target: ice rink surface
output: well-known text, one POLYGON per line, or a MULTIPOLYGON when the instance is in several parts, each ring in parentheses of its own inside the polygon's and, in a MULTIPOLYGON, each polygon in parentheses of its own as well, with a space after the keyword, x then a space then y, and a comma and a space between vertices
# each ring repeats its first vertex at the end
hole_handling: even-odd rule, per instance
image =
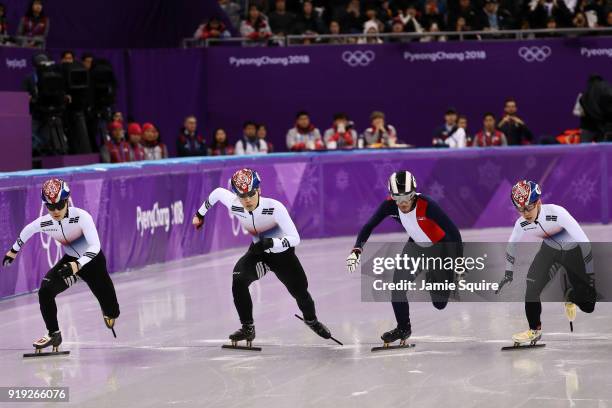
MULTIPOLYGON (((62 349, 72 351, 70 356, 22 360, 22 353, 31 351, 31 342, 45 332, 35 293, 0 301, 0 386, 70 386, 70 404, 0 403, 0 407, 61 406, 130 408, 145 407, 346 407, 543 407, 612 407, 612 304, 599 304, 591 316, 579 312, 572 335, 560 303, 544 304, 542 318, 546 348, 500 352, 500 347, 510 344, 510 334, 527 329, 522 303, 451 303, 444 311, 435 310, 430 303, 411 303, 414 349, 371 353, 370 348, 380 344, 379 335, 395 326, 391 305, 384 303, 360 303, 360 274, 347 274, 344 263, 354 241, 353 237, 304 241, 296 250, 306 270, 319 318, 331 328, 334 335, 346 344, 342 347, 318 337, 292 315, 300 311, 279 281, 270 273, 251 287, 257 333, 255 344, 263 347, 263 352, 223 350, 220 346, 239 325, 231 295, 231 271, 243 248, 113 275, 121 308, 116 341, 104 325, 99 306, 83 282, 57 296, 60 325, 64 339, 62 349)), ((506 241, 509 229, 463 231, 465 241, 506 241)), ((612 241, 612 228, 605 226, 590 226, 585 229, 593 241, 612 241)), ((404 239, 402 234, 373 237, 379 240, 404 239)))

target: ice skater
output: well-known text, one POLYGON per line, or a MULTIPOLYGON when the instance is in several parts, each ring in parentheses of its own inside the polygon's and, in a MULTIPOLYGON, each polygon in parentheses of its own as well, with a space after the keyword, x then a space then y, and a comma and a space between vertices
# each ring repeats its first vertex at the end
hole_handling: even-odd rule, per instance
POLYGON ((299 308, 303 314, 303 320, 315 333, 326 339, 332 338, 329 329, 317 319, 314 302, 308 290, 308 281, 304 270, 295 253, 295 248, 300 242, 300 236, 285 206, 279 201, 261 196, 260 184, 261 180, 256 171, 245 168, 235 172, 230 181, 232 192, 223 188, 216 188, 195 214, 192 223, 198 229, 203 226, 206 214, 215 203, 220 202, 225 206, 239 219, 241 224, 252 236, 253 241, 247 251, 234 266, 232 288, 234 302, 242 327, 228 337, 235 348, 238 341, 246 340, 249 348, 256 335, 253 316, 253 306, 249 290, 249 286, 270 271, 274 272, 295 299, 299 308))
POLYGON ((57 315, 56 296, 75 284, 80 279, 84 280, 91 290, 101 306, 104 322, 108 328, 114 331, 114 324, 120 313, 114 286, 106 268, 106 258, 101 250, 97 229, 90 214, 81 208, 69 207, 70 190, 67 183, 59 179, 51 179, 42 184, 42 200, 48 212, 25 227, 12 247, 6 254, 3 260, 3 267, 10 266, 25 243, 36 233, 42 232, 61 243, 66 254, 60 260, 43 278, 38 294, 41 312, 48 332, 33 343, 37 355, 43 349, 51 346, 56 353, 62 341, 57 315))
MULTIPOLYGON (((393 173, 388 179, 388 189, 390 197, 381 204, 373 215, 360 231, 353 249, 346 261, 349 272, 353 272, 359 264, 363 248, 374 228, 378 225, 387 217, 391 217, 403 226, 409 237, 403 252, 408 253, 415 250, 415 245, 421 248, 431 256, 438 256, 444 258, 462 256, 462 240, 459 230, 451 220, 434 200, 416 191, 417 187, 415 177, 408 171, 403 170, 393 173), (441 243, 432 247, 431 243, 441 243)), ((397 323, 397 327, 384 333, 381 337, 386 348, 391 343, 400 340, 400 346, 404 346, 406 340, 412 333, 411 328, 409 306, 406 291, 392 291, 392 305, 397 323)), ((427 272, 427 281, 434 282, 454 282, 454 271, 433 269, 427 272)), ((433 306, 440 310, 446 307, 451 291, 430 291, 433 306)), ((393 280, 397 282, 405 278, 413 280, 417 276, 408 274, 404 271, 395 270, 393 280)))
POLYGON ((542 243, 528 271, 525 299, 525 311, 529 327, 526 331, 514 334, 512 338, 516 346, 526 343, 534 345, 541 339, 542 333, 540 295, 562 265, 570 282, 564 282, 565 312, 571 323, 576 315, 576 304, 584 313, 592 313, 596 303, 596 294, 591 247, 588 237, 576 221, 564 207, 551 204, 542 204, 540 186, 532 181, 522 180, 515 184, 511 191, 511 200, 517 210, 521 215, 515 223, 506 252, 506 270, 504 278, 500 283, 500 290, 504 285, 512 282, 516 255, 516 243, 526 237, 542 239, 542 243))

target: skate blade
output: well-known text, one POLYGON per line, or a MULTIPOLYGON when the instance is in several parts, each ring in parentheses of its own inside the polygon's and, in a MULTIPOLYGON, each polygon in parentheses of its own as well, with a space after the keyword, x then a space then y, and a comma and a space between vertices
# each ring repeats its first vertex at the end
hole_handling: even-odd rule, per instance
POLYGON ((26 358, 39 357, 52 356, 69 355, 71 351, 57 351, 53 352, 43 352, 27 353, 23 354, 23 357, 26 358))
POLYGON ((371 352, 372 352, 397 349, 406 349, 413 348, 417 345, 413 343, 407 343, 403 345, 395 345, 376 347, 371 348, 371 352))
POLYGON ((225 344, 221 347, 224 349, 234 349, 239 350, 258 351, 262 351, 262 348, 260 347, 248 346, 232 345, 225 344))
POLYGON ((520 349, 537 348, 545 347, 547 345, 545 344, 526 344, 524 345, 517 345, 502 347, 501 350, 502 351, 516 350, 520 349))

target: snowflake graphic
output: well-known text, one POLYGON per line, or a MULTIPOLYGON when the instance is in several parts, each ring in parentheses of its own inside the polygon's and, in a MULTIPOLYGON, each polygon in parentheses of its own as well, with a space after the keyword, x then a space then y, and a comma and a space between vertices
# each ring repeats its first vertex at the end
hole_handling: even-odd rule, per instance
POLYGON ((338 190, 343 191, 347 189, 349 185, 349 174, 345 170, 341 169, 336 173, 336 186, 338 190))
POLYGON ((551 175, 553 179, 554 180, 558 182, 562 180, 566 176, 566 172, 563 167, 557 166, 553 171, 551 175))
POLYGON ((360 224, 364 223, 372 216, 374 209, 370 206, 366 204, 365 204, 360 207, 359 208, 357 212, 357 217, 360 224))
POLYGON ((334 214, 335 215, 340 210, 340 206, 338 201, 335 199, 328 199, 327 202, 327 208, 330 214, 334 214))
POLYGON ((589 203, 597 196, 596 191, 596 181, 585 174, 583 174, 580 178, 573 181, 570 186, 572 193, 572 197, 583 205, 587 205, 589 203))
POLYGON ((525 167, 530 170, 534 168, 536 166, 537 162, 537 160, 535 156, 529 156, 525 161, 525 167))
POLYGON ((311 166, 306 169, 303 176, 298 195, 298 202, 307 206, 313 205, 315 204, 319 194, 319 189, 318 185, 319 181, 318 172, 318 166, 311 166))
POLYGON ((478 167, 479 179, 478 184, 490 189, 494 188, 499 183, 500 177, 501 166, 496 165, 488 159, 486 163, 478 167))
POLYGON ((445 194, 444 189, 445 187, 436 181, 434 181, 429 187, 427 191, 427 194, 432 198, 437 201, 439 201, 445 198, 445 194))
POLYGON ((460 197, 464 200, 466 200, 470 199, 472 194, 470 189, 469 188, 469 187, 464 186, 460 188, 459 193, 460 197))

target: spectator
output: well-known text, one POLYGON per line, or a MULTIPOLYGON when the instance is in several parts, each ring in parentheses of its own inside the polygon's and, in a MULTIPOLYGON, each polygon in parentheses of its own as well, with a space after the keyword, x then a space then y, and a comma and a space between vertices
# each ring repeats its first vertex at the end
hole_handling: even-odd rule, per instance
POLYGON ((287 148, 292 151, 319 150, 323 149, 324 145, 321 136, 320 131, 312 124, 308 112, 302 111, 297 113, 296 118, 295 126, 287 132, 286 138, 287 148))
POLYGON ((444 115, 445 124, 434 131, 433 146, 438 147, 461 148, 466 147, 466 133, 464 129, 460 128, 457 124, 458 116, 457 111, 453 108, 449 108, 444 115))
POLYGON ((382 44, 383 42, 381 38, 377 35, 379 32, 378 25, 375 21, 367 21, 364 25, 364 29, 363 33, 367 35, 358 39, 358 44, 382 44))
POLYGON ((124 133, 123 124, 120 122, 112 122, 109 127, 111 131, 111 139, 105 142, 100 150, 101 158, 103 163, 121 163, 130 161, 130 148, 128 143, 124 139, 124 133))
POLYGON ((266 41, 272 34, 267 19, 263 16, 255 5, 251 5, 249 8, 248 18, 242 21, 240 28, 241 37, 245 37, 252 41, 266 41))
POLYGON ((258 138, 257 135, 257 126, 254 122, 248 121, 243 125, 243 138, 237 142, 235 148, 235 155, 251 155, 268 154, 268 147, 265 141, 258 138))
POLYGON ((340 18, 340 24, 342 28, 342 31, 351 34, 361 33, 363 31, 363 27, 364 19, 361 15, 360 3, 359 0, 350 0, 345 10, 342 14, 340 18))
POLYGON ((410 3, 398 16, 401 20, 404 25, 404 31, 411 33, 420 33, 424 31, 422 26, 417 19, 417 10, 414 4, 410 3))
MULTIPOLYGON (((0 37, 3 37, 8 36, 8 24, 6 16, 6 6, 2 3, 0 3, 0 37)), ((2 38, 0 38, 0 44, 2 44, 6 39, 2 38)))
POLYGON ((612 141, 612 102, 612 85, 606 81, 599 75, 591 75, 588 80, 587 87, 579 99, 581 142, 586 143, 604 141, 612 141))
POLYGON ((241 20, 240 14, 241 8, 237 3, 231 0, 218 0, 218 3, 221 9, 225 12, 234 28, 236 30, 240 28, 241 20))
POLYGON ((179 157, 201 156, 205 156, 207 152, 203 136, 197 132, 197 119, 192 115, 185 118, 183 126, 180 131, 177 141, 177 152, 179 157))
POLYGON ((75 62, 74 54, 72 51, 68 50, 64 51, 63 51, 61 55, 60 63, 64 64, 71 64, 75 62))
POLYGON ((533 136, 532 133, 521 118, 517 116, 517 104, 515 100, 509 97, 504 104, 504 115, 497 126, 505 134, 508 145, 522 145, 531 144, 533 140, 533 136))
POLYGON ((227 30, 224 24, 216 17, 212 17, 209 21, 200 25, 194 34, 194 38, 201 40, 216 39, 221 39, 230 37, 231 33, 227 30))
POLYGON ((140 161, 145 160, 145 155, 144 148, 142 144, 142 129, 138 123, 133 122, 128 125, 128 142, 130 150, 130 161, 140 161))
MULTIPOLYGON (((592 28, 605 25, 605 9, 604 0, 580 0, 573 11, 574 11, 574 18, 580 13, 582 13, 587 23, 588 27, 592 28)), ((612 3, 610 3, 610 7, 612 7, 612 3)))
POLYGON ((268 19, 271 30, 275 35, 279 35, 283 36, 291 33, 295 23, 296 16, 292 13, 286 10, 286 0, 276 0, 275 5, 275 10, 268 15, 268 19))
POLYGON ((466 146, 470 146, 473 140, 473 137, 469 134, 468 129, 468 124, 467 117, 464 115, 459 115, 458 117, 457 124, 458 128, 463 129, 466 135, 466 146))
POLYGON ((463 18, 464 23, 462 24, 463 30, 461 31, 472 31, 476 25, 477 14, 472 4, 471 0, 459 0, 458 8, 454 11, 449 11, 448 16, 448 25, 451 27, 456 27, 458 23, 460 18, 463 18))
POLYGON ((118 111, 113 112, 112 121, 118 121, 123 123, 124 121, 123 115, 122 112, 118 111))
POLYGON ((228 144, 227 135, 224 129, 219 128, 214 131, 214 140, 211 146, 208 150, 208 156, 213 156, 234 155, 234 148, 228 144))
POLYGON ((81 61, 86 70, 90 71, 92 67, 94 58, 92 54, 86 53, 84 53, 81 58, 81 61))
POLYGON ((256 131, 257 137, 265 142, 268 148, 268 153, 272 153, 274 151, 274 147, 273 144, 266 139, 267 135, 267 127, 263 124, 259 124, 256 131))
POLYGON ((391 29, 391 33, 393 34, 397 34, 397 36, 392 36, 387 40, 391 43, 403 43, 410 42, 410 39, 405 37, 406 36, 399 35, 405 33, 405 27, 401 20, 402 19, 396 18, 392 24, 391 29))
POLYGON ((606 15, 605 21, 603 25, 605 27, 612 27, 612 10, 610 11, 608 11, 606 15))
POLYGON ((531 4, 529 13, 530 25, 533 28, 545 28, 549 18, 554 18, 558 27, 571 27, 572 18, 571 13, 564 2, 561 0, 537 0, 537 2, 532 2, 531 4))
POLYGON ((303 9, 302 14, 297 17, 295 24, 294 34, 320 34, 324 32, 324 28, 323 24, 314 9, 312 1, 308 0, 303 2, 303 9))
POLYGON ((366 17, 366 21, 364 24, 364 29, 365 31, 365 26, 368 22, 372 22, 376 24, 377 25, 377 29, 379 32, 384 31, 384 25, 382 21, 378 18, 378 14, 376 9, 374 5, 371 5, 366 8, 365 17, 366 17))
POLYGON ((581 12, 577 12, 572 21, 573 26, 576 28, 589 28, 589 26, 585 14, 581 12))
POLYGON ((484 8, 477 14, 474 26, 475 30, 495 31, 512 29, 514 23, 511 15, 507 10, 500 8, 497 0, 485 0, 484 8))
POLYGON ((32 0, 25 15, 20 21, 17 32, 17 35, 23 37, 28 37, 28 39, 21 39, 21 45, 29 47, 39 47, 43 45, 49 31, 50 22, 48 17, 44 14, 42 0, 32 0))
POLYGON ((471 146, 476 147, 503 146, 507 146, 507 141, 505 136, 503 132, 497 130, 495 126, 496 122, 495 116, 491 113, 485 113, 483 120, 483 130, 479 132, 475 135, 471 146))
MULTIPOLYGON (((335 20, 330 21, 329 30, 329 34, 332 35, 336 36, 341 34, 341 27, 339 22, 335 20)), ((346 40, 343 38, 337 38, 333 37, 327 40, 328 45, 329 44, 345 44, 346 40)))
POLYGON ((159 133, 153 124, 149 123, 145 123, 142 127, 144 143, 143 144, 145 160, 158 160, 168 158, 168 152, 167 148, 164 143, 160 141, 159 133))
POLYGON ((425 11, 421 19, 422 24, 426 31, 430 31, 433 24, 437 26, 438 31, 444 31, 445 26, 444 21, 444 16, 440 12, 438 7, 437 0, 426 0, 424 8, 425 11))
MULTIPOLYGON (((426 36, 421 38, 421 42, 442 42, 446 41, 446 37, 444 36, 437 35, 433 35, 431 36, 426 36)), ((431 26, 425 31, 432 33, 436 33, 440 32, 440 29, 437 23, 432 23, 431 26)))
POLYGON ((395 128, 391 125, 387 125, 385 122, 385 113, 378 111, 373 111, 370 117, 371 126, 365 130, 363 136, 367 147, 377 148, 384 147, 393 147, 397 141, 397 133, 395 128))
POLYGON ((338 113, 334 115, 333 122, 333 126, 325 131, 324 136, 324 141, 327 149, 337 149, 350 148, 354 147, 357 141, 357 134, 353 127, 354 127, 353 122, 350 122, 348 116, 343 113, 338 113))

